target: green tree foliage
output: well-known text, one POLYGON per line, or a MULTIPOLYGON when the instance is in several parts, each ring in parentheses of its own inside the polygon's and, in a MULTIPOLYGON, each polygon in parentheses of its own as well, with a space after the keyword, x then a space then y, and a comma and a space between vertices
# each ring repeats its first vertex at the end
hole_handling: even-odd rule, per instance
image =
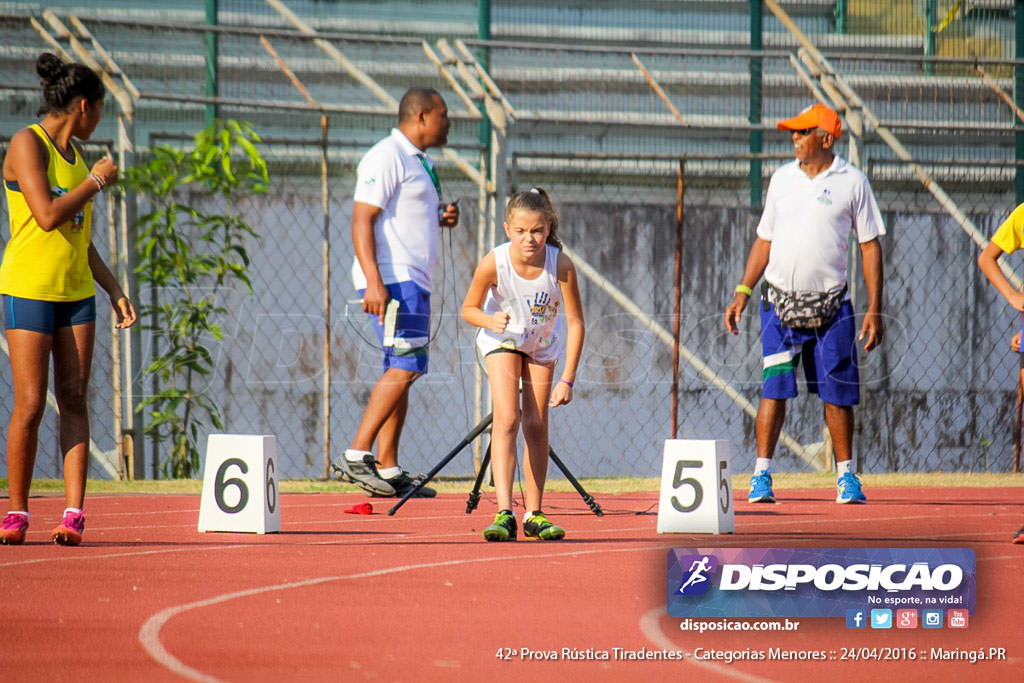
POLYGON ((196 136, 192 148, 183 150, 164 145, 154 148, 149 163, 127 170, 123 184, 150 210, 135 222, 139 263, 137 270, 140 283, 159 293, 162 301, 140 308, 158 352, 144 371, 159 378, 159 391, 140 402, 139 411, 149 414, 144 434, 160 443, 170 443, 170 454, 161 464, 167 477, 191 477, 199 468, 199 432, 202 427, 223 429, 220 408, 201 387, 207 385, 215 363, 209 346, 224 337, 219 321, 228 312, 222 301, 227 292, 242 283, 252 294, 246 241, 259 236, 238 212, 238 203, 246 197, 266 192, 269 183, 267 167, 256 146, 260 139, 248 123, 228 120, 214 122, 196 136))

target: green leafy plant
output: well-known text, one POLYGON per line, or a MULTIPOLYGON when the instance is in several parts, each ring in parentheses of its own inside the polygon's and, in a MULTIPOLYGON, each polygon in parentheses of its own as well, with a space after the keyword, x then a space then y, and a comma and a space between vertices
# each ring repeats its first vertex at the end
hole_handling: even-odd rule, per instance
POLYGON ((213 122, 196 136, 192 148, 183 150, 164 145, 153 148, 149 163, 127 170, 123 185, 147 203, 148 212, 136 221, 139 281, 166 299, 139 308, 158 350, 144 372, 159 377, 159 390, 141 401, 138 410, 149 414, 144 433, 158 443, 170 442, 170 454, 162 463, 163 473, 171 477, 191 477, 199 468, 199 433, 202 426, 223 429, 220 409, 199 384, 207 382, 215 364, 209 345, 224 338, 219 320, 228 312, 222 301, 226 292, 241 283, 252 293, 246 241, 259 236, 237 211, 240 199, 266 192, 269 183, 267 167, 256 146, 260 139, 248 123, 230 120, 213 122))

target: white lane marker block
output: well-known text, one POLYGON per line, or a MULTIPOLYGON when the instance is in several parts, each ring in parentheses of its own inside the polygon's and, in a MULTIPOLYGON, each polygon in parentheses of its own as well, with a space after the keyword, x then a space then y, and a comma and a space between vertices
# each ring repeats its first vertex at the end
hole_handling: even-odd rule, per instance
POLYGON ((658 533, 703 533, 718 534, 734 532, 734 520, 728 440, 704 440, 670 439, 665 441, 660 489, 657 529, 658 533))
POLYGON ((210 434, 208 440, 198 526, 200 532, 216 531, 229 532, 271 533, 280 531, 280 521, 275 436, 267 435, 210 434))

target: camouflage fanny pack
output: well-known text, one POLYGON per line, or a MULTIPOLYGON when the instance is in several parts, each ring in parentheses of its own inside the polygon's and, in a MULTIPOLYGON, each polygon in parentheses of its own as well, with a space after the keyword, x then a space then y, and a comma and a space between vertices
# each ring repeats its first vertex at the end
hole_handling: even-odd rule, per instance
POLYGON ((787 327, 803 329, 815 329, 829 324, 838 312, 844 299, 847 289, 845 284, 824 292, 806 291, 789 291, 783 290, 765 281, 762 293, 764 300, 772 304, 781 323, 787 327))

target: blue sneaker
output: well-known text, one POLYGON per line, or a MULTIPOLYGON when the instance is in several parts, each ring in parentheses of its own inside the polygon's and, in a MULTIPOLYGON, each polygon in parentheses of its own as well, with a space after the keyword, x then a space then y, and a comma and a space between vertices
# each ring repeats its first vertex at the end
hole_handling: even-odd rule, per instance
POLYGON ((750 480, 750 491, 748 497, 748 503, 774 503, 775 499, 772 489, 772 478, 770 474, 766 472, 754 474, 750 480))
POLYGON ((866 498, 861 489, 861 483, 857 476, 852 473, 846 472, 838 479, 836 503, 866 503, 866 498))

